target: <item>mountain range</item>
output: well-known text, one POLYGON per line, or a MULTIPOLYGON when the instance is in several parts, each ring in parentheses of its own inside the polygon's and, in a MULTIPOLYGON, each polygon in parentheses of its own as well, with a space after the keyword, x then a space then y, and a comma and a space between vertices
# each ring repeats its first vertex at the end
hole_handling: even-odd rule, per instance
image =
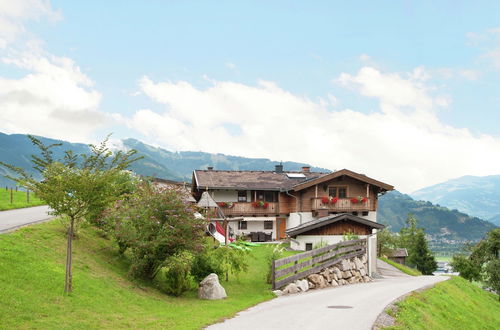
MULTIPOLYGON (((458 240, 477 240, 482 238, 486 232, 495 227, 491 223, 455 210, 450 209, 424 201, 417 201, 406 195, 394 191, 381 196, 378 211, 378 221, 389 226, 392 231, 398 231, 404 223, 409 212, 415 214, 419 221, 419 225, 426 229, 426 233, 435 237, 458 240)), ((134 149, 144 158, 132 164, 131 169, 140 175, 157 177, 172 180, 190 182, 193 170, 205 168, 211 166, 220 170, 272 170, 278 162, 262 158, 249 158, 193 151, 173 152, 160 148, 151 146, 134 139, 126 139, 121 141, 124 149, 134 149)), ((20 167, 36 175, 31 165, 30 156, 39 152, 38 148, 33 145, 26 135, 16 134, 9 135, 0 133, 0 161, 20 167)), ((481 187, 498 187, 497 181, 487 185, 486 180, 479 184, 466 183, 470 190, 470 194, 456 182, 448 188, 448 192, 461 191, 461 200, 472 201, 464 204, 474 211, 474 201, 481 203, 489 196, 495 196, 495 190, 489 190, 482 195, 483 199, 476 197, 481 187)), ((88 145, 38 137, 45 144, 61 143, 62 147, 54 148, 54 159, 62 158, 64 150, 70 149, 79 154, 91 152, 88 145)), ((440 204, 444 205, 454 199, 444 199, 444 193, 445 189, 438 185, 428 188, 428 198, 424 188, 413 195, 422 199, 440 198, 440 204)), ((311 166, 305 163, 287 161, 283 163, 285 169, 291 171, 299 171, 302 166, 311 166)), ((14 186, 14 183, 2 176, 9 173, 0 165, 0 186, 14 186)), ((490 214, 495 214, 495 210, 499 210, 494 198, 487 198, 490 214)), ((312 171, 330 172, 327 168, 311 167, 312 171)))
POLYGON ((414 199, 423 199, 453 209, 490 221, 500 226, 500 175, 492 175, 483 177, 473 176, 465 176, 421 189, 411 194, 414 199))

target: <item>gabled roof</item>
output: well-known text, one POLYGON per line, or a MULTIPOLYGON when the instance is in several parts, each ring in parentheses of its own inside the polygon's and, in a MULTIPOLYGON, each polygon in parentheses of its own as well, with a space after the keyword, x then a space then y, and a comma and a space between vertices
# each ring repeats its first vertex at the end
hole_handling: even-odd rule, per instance
POLYGON ((384 225, 356 216, 349 214, 335 214, 337 215, 332 215, 315 220, 307 222, 296 227, 286 230, 286 233, 290 236, 295 236, 305 232, 331 224, 340 221, 347 220, 359 223, 370 227, 376 229, 381 229, 385 227, 384 225))
POLYGON ((391 257, 407 257, 408 255, 407 249, 405 248, 399 248, 391 251, 390 256, 391 257))
POLYGON ((389 191, 395 188, 391 185, 387 184, 371 178, 363 174, 361 174, 345 169, 341 169, 343 170, 336 171, 322 176, 314 179, 299 183, 293 186, 293 190, 298 191, 315 185, 321 183, 326 182, 335 178, 342 176, 348 176, 356 179, 363 182, 376 186, 380 188, 384 191, 389 191))
POLYGON ((231 171, 209 170, 195 170, 193 174, 195 186, 200 190, 208 188, 213 189, 260 190, 270 190, 274 191, 285 190, 290 190, 294 185, 326 175, 329 173, 313 172, 286 172, 264 171, 231 171), (295 178, 290 178, 286 173, 303 174, 303 177, 295 178))

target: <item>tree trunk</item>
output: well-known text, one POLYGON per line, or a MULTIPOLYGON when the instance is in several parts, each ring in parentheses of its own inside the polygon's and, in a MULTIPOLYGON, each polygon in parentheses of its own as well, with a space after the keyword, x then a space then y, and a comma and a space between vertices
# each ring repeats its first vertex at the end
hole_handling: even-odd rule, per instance
POLYGON ((70 219, 70 226, 68 231, 67 242, 67 248, 66 269, 65 285, 65 289, 64 291, 68 294, 72 292, 72 243, 74 232, 74 219, 72 216, 70 219))

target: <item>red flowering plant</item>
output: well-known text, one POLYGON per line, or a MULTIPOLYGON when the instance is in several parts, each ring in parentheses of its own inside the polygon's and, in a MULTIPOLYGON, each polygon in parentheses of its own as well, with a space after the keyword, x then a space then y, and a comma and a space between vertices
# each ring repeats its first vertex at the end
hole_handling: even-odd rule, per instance
POLYGON ((254 208, 262 207, 263 208, 267 208, 269 205, 269 203, 262 201, 255 201, 251 203, 254 208))
POLYGON ((269 203, 267 202, 263 202, 265 203, 261 206, 265 209, 267 209, 269 207, 269 203))
POLYGON ((338 197, 333 197, 330 202, 332 204, 336 204, 338 201, 338 197))
POLYGON ((258 203, 255 201, 250 204, 255 208, 259 207, 258 206, 258 203))
POLYGON ((354 197, 352 198, 351 199, 351 203, 355 204, 358 203, 358 198, 354 197))
POLYGON ((324 204, 328 204, 330 201, 329 197, 325 196, 321 198, 321 203, 324 204))
POLYGON ((225 202, 218 202, 219 207, 227 207, 227 203, 225 202))
POLYGON ((361 200, 362 203, 366 203, 368 200, 368 198, 367 197, 363 197, 361 200))

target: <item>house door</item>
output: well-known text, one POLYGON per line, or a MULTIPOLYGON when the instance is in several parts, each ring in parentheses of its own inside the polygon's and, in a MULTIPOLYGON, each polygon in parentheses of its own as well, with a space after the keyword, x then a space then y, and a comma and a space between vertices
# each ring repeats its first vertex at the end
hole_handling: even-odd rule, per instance
POLYGON ((286 232, 285 234, 286 228, 286 218, 277 218, 277 239, 284 239, 286 236, 286 232))

